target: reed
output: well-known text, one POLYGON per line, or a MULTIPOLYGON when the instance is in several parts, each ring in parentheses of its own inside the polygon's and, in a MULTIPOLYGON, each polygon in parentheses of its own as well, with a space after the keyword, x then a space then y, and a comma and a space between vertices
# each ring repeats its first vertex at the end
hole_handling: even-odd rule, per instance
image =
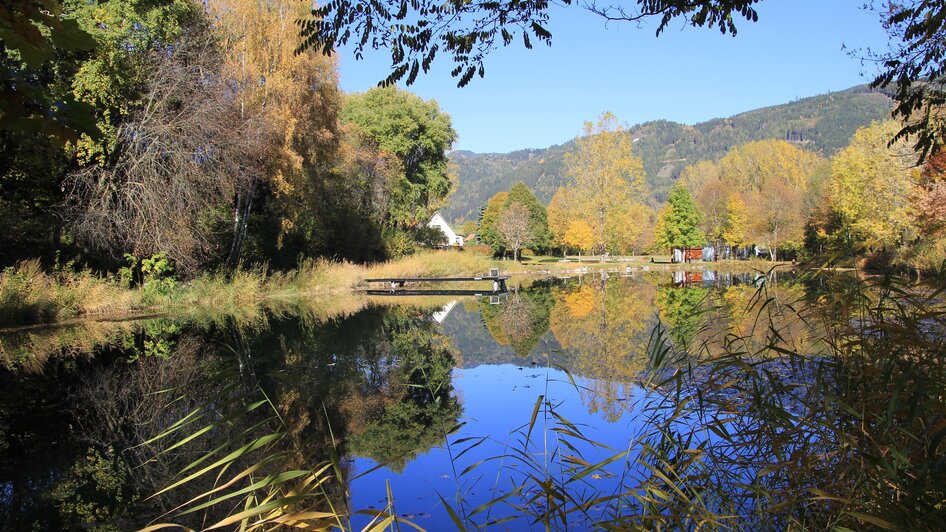
MULTIPOLYGON (((452 457, 456 491, 438 494, 458 530, 533 527, 560 530, 597 528, 606 529, 939 529, 946 526, 946 474, 941 461, 946 452, 946 274, 917 286, 890 276, 879 278, 833 277, 815 273, 802 281, 827 284, 827 295, 811 301, 802 292, 772 290, 765 282, 740 302, 753 319, 718 333, 707 327, 692 335, 693 341, 682 346, 661 323, 652 331, 647 348, 647 367, 637 382, 644 392, 633 413, 635 430, 622 448, 609 448, 560 413, 559 400, 550 395, 549 381, 520 428, 507 436, 457 437, 463 424, 444 428, 445 445, 452 457), (500 463, 489 489, 492 499, 473 505, 465 497, 483 477, 483 466, 500 463), (470 463, 475 448, 499 443, 501 452, 470 463), (811 331, 817 341, 797 341, 799 330, 811 331)), ((251 528, 277 525, 350 529, 347 517, 356 514, 328 497, 330 483, 344 482, 337 450, 315 468, 283 471, 272 457, 283 451, 278 414, 266 420, 270 431, 234 441, 226 448, 261 454, 240 467, 215 454, 184 470, 164 494, 202 475, 219 476, 221 488, 188 501, 168 518, 225 504, 234 511, 218 522, 251 528)), ((213 431, 216 422, 198 412, 171 426, 160 436, 172 441, 213 431)), ((396 516, 390 490, 386 509, 372 510, 373 526, 414 525, 396 516)), ((589 392, 564 369, 559 368, 571 386, 589 392)), ((241 403, 261 412, 269 407, 262 401, 241 403)), ((245 407, 232 415, 254 416, 245 407)), ((716 313, 709 303, 698 312, 716 313)))

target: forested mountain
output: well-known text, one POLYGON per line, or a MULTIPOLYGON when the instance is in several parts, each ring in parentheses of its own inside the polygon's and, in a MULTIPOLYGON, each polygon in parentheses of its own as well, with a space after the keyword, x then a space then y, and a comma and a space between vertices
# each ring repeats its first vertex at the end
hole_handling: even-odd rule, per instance
MULTIPOLYGON (((644 123, 630 128, 636 153, 643 161, 653 203, 662 203, 672 184, 686 166, 702 160, 717 160, 733 147, 750 141, 768 139, 784 139, 826 156, 831 156, 846 145, 857 128, 889 117, 893 102, 887 95, 860 85, 843 91, 801 99, 790 103, 749 111, 729 118, 715 119, 690 126, 663 120, 644 123)), ((564 154, 574 146, 573 140, 550 148, 521 150, 503 154, 480 154, 458 150, 450 155, 451 161, 458 167, 459 182, 444 211, 447 218, 453 220, 475 220, 489 197, 521 180, 531 188, 541 202, 547 203, 564 179, 564 154)))

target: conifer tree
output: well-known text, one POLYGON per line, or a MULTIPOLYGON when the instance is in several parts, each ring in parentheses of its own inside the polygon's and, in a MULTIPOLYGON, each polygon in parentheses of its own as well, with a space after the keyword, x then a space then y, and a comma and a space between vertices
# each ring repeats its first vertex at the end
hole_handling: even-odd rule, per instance
POLYGON ((668 196, 668 203, 661 211, 655 233, 655 244, 664 248, 683 248, 702 245, 705 241, 705 237, 699 227, 702 220, 702 215, 690 194, 684 186, 676 185, 668 196))

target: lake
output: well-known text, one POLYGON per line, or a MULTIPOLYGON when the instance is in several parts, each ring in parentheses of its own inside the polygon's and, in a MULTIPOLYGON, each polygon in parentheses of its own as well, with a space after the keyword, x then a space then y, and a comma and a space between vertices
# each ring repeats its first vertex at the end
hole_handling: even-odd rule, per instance
POLYGON ((893 293, 880 282, 867 286, 851 276, 748 273, 736 275, 706 270, 528 280, 511 293, 489 297, 355 295, 321 301, 283 300, 208 316, 186 313, 138 321, 84 323, 0 334, 3 363, 0 405, 0 527, 7 530, 84 528, 125 531, 167 521, 201 529, 220 522, 224 530, 265 517, 286 526, 304 518, 341 529, 379 525, 422 528, 575 529, 638 526, 763 528, 820 527, 835 523, 886 525, 885 503, 913 498, 896 512, 907 522, 926 505, 941 518, 943 416, 943 326, 937 293, 906 291, 893 293))

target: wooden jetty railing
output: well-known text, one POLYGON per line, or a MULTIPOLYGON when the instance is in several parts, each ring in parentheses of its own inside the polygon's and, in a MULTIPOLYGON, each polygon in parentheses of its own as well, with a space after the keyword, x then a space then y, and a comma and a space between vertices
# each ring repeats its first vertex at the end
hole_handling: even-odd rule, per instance
POLYGON ((406 282, 426 282, 430 283, 453 282, 486 281, 493 281, 493 292, 507 292, 506 281, 511 277, 500 275, 496 271, 496 275, 489 275, 469 277, 402 277, 366 279, 366 282, 370 282, 389 283, 392 291, 404 286, 406 282))

